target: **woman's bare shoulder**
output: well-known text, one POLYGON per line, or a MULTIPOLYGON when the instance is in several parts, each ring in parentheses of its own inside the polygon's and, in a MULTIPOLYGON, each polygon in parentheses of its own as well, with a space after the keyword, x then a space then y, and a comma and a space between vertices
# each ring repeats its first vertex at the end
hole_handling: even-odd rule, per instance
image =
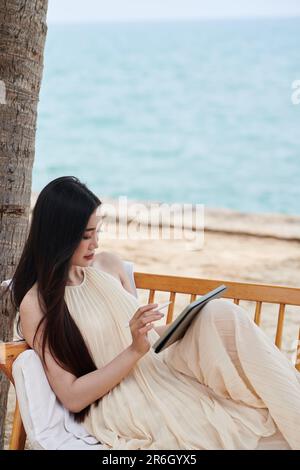
POLYGON ((93 266, 109 273, 115 275, 120 272, 119 271, 120 266, 122 262, 121 258, 115 253, 110 252, 106 251, 104 251, 96 254, 93 263, 92 267, 93 266))
POLYGON ((23 306, 23 309, 26 305, 26 308, 30 306, 32 306, 38 303, 38 290, 37 283, 35 283, 27 292, 23 298, 20 305, 20 310, 23 306))
POLYGON ((36 329, 44 314, 40 305, 37 287, 35 284, 25 295, 20 305, 19 310, 21 324, 21 328, 22 332, 24 338, 31 347, 33 347, 33 340, 36 329))
POLYGON ((128 291, 131 295, 137 296, 133 289, 129 278, 124 266, 122 259, 116 253, 106 252, 102 252, 97 254, 93 266, 103 271, 107 272, 119 280, 124 289, 128 291))

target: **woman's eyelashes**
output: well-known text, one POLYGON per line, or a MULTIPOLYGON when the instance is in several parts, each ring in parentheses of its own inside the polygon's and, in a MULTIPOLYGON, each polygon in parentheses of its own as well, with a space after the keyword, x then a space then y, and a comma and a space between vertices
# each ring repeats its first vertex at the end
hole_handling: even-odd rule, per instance
MULTIPOLYGON (((99 233, 102 231, 101 228, 96 231, 97 236, 98 238, 99 233)), ((88 240, 93 238, 92 237, 83 237, 84 240, 88 240)))

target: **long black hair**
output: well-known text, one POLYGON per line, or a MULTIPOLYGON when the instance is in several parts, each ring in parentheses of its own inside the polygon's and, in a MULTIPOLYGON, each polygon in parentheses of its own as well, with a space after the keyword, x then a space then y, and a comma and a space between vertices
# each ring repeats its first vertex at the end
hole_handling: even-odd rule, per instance
MULTIPOLYGON (((35 340, 38 329, 43 325, 42 346, 42 360, 45 367, 45 348, 48 347, 51 354, 59 365, 78 377, 96 370, 96 366, 91 356, 80 332, 69 312, 64 297, 72 257, 83 236, 90 217, 95 210, 101 205, 101 201, 81 182, 75 176, 64 176, 51 181, 40 193, 34 207, 29 233, 18 265, 11 281, 12 302, 17 312, 26 293, 37 283, 38 293, 40 306, 43 312, 43 317, 38 326, 33 340, 35 340)), ((76 422, 82 422, 90 409, 90 405, 77 413, 73 413, 76 422)), ((20 332, 20 317, 16 327, 20 332)), ((98 404, 99 400, 94 403, 98 404)))

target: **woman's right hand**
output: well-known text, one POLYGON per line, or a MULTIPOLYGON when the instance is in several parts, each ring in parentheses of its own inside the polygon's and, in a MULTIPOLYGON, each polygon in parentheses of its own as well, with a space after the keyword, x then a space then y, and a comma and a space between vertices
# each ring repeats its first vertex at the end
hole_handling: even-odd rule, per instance
POLYGON ((156 310, 154 313, 154 311, 158 306, 158 304, 148 304, 139 308, 131 319, 129 323, 130 328, 133 341, 131 346, 133 350, 142 356, 148 352, 151 346, 147 335, 149 331, 153 328, 152 322, 156 321, 162 318, 164 315, 156 310))

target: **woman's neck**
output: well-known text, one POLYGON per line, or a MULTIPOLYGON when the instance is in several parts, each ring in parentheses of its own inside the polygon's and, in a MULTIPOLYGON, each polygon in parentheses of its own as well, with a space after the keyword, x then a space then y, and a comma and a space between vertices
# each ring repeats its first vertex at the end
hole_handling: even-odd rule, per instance
POLYGON ((67 285, 79 285, 83 282, 84 278, 83 269, 82 267, 73 265, 70 269, 69 272, 68 280, 67 281, 67 285))

